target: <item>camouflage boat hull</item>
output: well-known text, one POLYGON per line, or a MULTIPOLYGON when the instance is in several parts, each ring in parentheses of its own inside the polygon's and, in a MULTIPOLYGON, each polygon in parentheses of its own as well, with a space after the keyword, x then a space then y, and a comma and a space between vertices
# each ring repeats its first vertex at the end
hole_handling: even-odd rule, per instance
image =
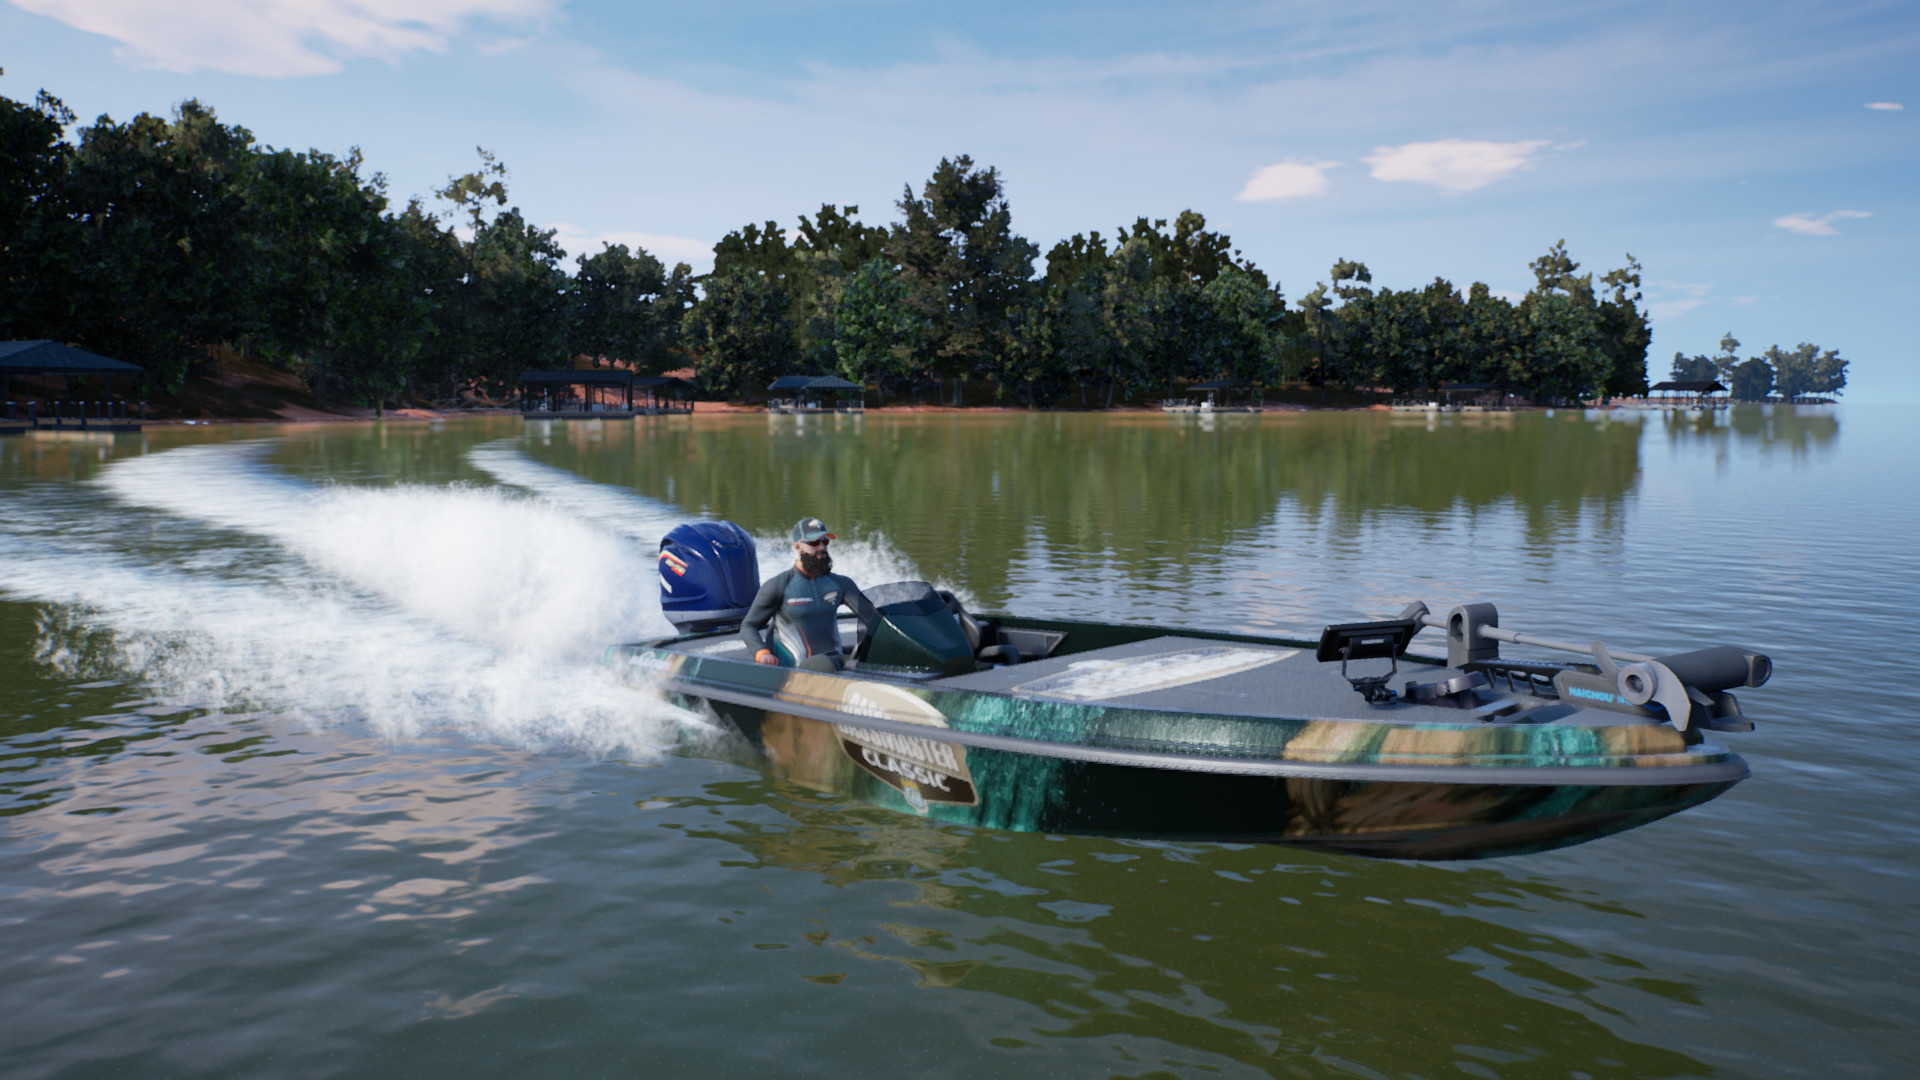
MULTIPOLYGON (((1464 718, 1428 723, 1183 711, 946 688, 933 682, 776 668, 699 653, 702 635, 609 649, 608 663, 690 706, 706 705, 730 722, 764 753, 770 771, 797 784, 940 821, 998 829, 1094 835, 1295 844, 1382 857, 1447 860, 1516 854, 1562 847, 1630 829, 1710 800, 1749 775, 1744 761, 1726 749, 1664 723, 1592 723, 1492 724, 1464 718)), ((1303 644, 1236 635, 1005 618, 1007 625, 1068 628, 1120 642, 1176 632, 1186 638, 1285 647, 1303 644)))

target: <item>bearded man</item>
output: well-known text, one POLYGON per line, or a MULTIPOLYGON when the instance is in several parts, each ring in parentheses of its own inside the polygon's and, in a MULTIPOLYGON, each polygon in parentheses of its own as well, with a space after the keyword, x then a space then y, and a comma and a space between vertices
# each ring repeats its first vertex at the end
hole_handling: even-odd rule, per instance
POLYGON ((871 632, 879 620, 878 612, 850 578, 831 572, 832 562, 827 546, 835 537, 818 518, 804 518, 792 528, 790 535, 796 555, 795 565, 762 583, 739 632, 758 663, 836 672, 846 666, 838 626, 838 608, 846 605, 857 614, 865 631, 871 632))

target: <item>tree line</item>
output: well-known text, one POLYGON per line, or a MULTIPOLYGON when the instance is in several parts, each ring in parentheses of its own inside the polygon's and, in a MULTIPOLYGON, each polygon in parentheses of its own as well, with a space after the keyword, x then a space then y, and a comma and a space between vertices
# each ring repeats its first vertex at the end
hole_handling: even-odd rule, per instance
POLYGON ((1002 399, 1040 407, 1092 388, 1102 405, 1174 391, 1178 384, 1219 378, 1426 394, 1452 384, 1485 384, 1545 402, 1645 392, 1648 323, 1639 306, 1640 267, 1633 259, 1595 282, 1558 242, 1532 265, 1536 288, 1516 302, 1495 295, 1482 283, 1462 291, 1443 279, 1412 290, 1375 289, 1366 264, 1343 260, 1296 306, 1289 306, 1279 286, 1191 209, 1172 220, 1140 218, 1107 237, 1094 230, 1055 243, 1037 274, 1038 246, 1014 232, 998 172, 962 156, 942 161, 918 193, 909 185, 896 204, 901 219, 886 228, 860 222, 857 207, 824 206, 790 233, 776 222, 749 224, 724 236, 700 297, 685 317, 683 343, 709 385, 741 394, 786 371, 832 372, 897 395, 946 379, 988 380, 1002 399))
MULTIPOLYGON (((1342 260, 1297 303, 1197 211, 1069 237, 1046 252, 1016 232, 999 172, 964 155, 942 161, 918 190, 905 185, 889 225, 866 224, 855 206, 825 205, 790 231, 772 220, 742 226, 716 244, 713 272, 702 276, 617 244, 574 259, 508 201, 505 168, 483 150, 478 168, 397 209, 359 155, 273 149, 194 100, 163 116, 81 124, 45 91, 31 104, 0 100, 0 336, 57 338, 142 365, 168 386, 229 349, 297 371, 324 401, 368 404, 510 394, 521 369, 604 363, 650 373, 692 365, 704 390, 743 398, 784 373, 840 374, 889 396, 926 394, 948 380, 987 381, 1001 401, 1038 407, 1148 400, 1210 378, 1427 395, 1448 384, 1481 384, 1547 403, 1645 392, 1649 335, 1636 260, 1601 275, 1582 272, 1561 241, 1531 264, 1535 287, 1518 299, 1443 280, 1407 290, 1376 287, 1365 263, 1342 260)), ((1794 354, 1768 354, 1776 387, 1798 387, 1794 354)), ((1816 354, 1806 370, 1837 370, 1816 354)))
POLYGON ((1696 355, 1691 357, 1675 352, 1670 378, 1677 381, 1719 381, 1729 388, 1729 397, 1742 401, 1767 401, 1773 393, 1790 402, 1805 397, 1840 393, 1845 388, 1848 363, 1836 350, 1821 350, 1818 346, 1803 342, 1791 351, 1772 345, 1762 355, 1743 360, 1737 355, 1742 344, 1728 332, 1719 342, 1720 353, 1714 356, 1696 355))
POLYGON ((78 128, 72 111, 43 91, 31 106, 0 96, 0 339, 57 339, 142 366, 162 386, 173 387, 227 349, 297 371, 323 402, 375 405, 402 399, 457 400, 463 393, 508 394, 522 369, 571 366, 574 357, 618 357, 651 372, 678 363, 679 320, 696 295, 691 270, 684 263, 669 271, 649 253, 613 244, 566 267, 566 251, 507 202, 504 168, 483 150, 480 167, 434 193, 443 210, 431 211, 417 198, 394 210, 380 174, 366 175, 357 149, 344 157, 271 148, 194 100, 164 118, 144 113, 123 124, 105 116, 78 128))

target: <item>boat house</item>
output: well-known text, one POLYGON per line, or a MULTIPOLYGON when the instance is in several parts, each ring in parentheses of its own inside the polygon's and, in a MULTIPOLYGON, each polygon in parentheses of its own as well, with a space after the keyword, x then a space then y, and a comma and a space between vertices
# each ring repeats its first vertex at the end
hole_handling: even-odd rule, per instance
POLYGON ((786 375, 777 379, 767 387, 771 393, 791 395, 771 398, 768 403, 768 412, 777 413, 831 412, 859 413, 864 411, 865 386, 837 376, 786 375))
POLYGON ((1454 383, 1439 388, 1444 407, 1450 410, 1480 410, 1497 407, 1501 404, 1503 395, 1499 386, 1493 383, 1454 383))
POLYGON ((144 378, 144 368, 50 340, 0 342, 0 399, 5 402, 0 418, 0 434, 13 434, 36 428, 111 431, 138 431, 145 418, 145 401, 133 407, 128 400, 144 378), (21 401, 15 402, 16 379, 27 396, 21 401))
POLYGON ((632 371, 599 369, 595 370, 526 370, 520 375, 522 417, 529 419, 597 419, 692 413, 693 384, 684 379, 668 376, 636 376, 632 371))
POLYGON ((1220 379, 1190 385, 1185 389, 1188 399, 1168 399, 1162 403, 1163 411, 1208 413, 1223 412, 1262 412, 1263 406, 1260 388, 1248 379, 1220 379))
POLYGON ((1728 404, 1728 399, 1711 397, 1715 393, 1725 393, 1729 388, 1714 380, 1670 380, 1653 385, 1648 393, 1661 395, 1656 401, 1660 404, 1689 407, 1718 407, 1728 404))

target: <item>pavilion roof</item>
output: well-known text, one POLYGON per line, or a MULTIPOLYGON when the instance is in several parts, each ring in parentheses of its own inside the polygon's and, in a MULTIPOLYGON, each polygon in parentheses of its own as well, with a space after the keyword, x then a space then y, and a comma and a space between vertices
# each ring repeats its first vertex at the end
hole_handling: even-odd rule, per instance
POLYGON ((1725 391, 1730 389, 1715 380, 1679 380, 1675 381, 1664 381, 1649 388, 1653 391, 1669 391, 1687 393, 1707 393, 1725 391))
POLYGON ((0 375, 138 375, 145 371, 141 366, 113 359, 51 340, 0 342, 0 375))
POLYGON ((782 390, 789 391, 864 390, 865 386, 834 375, 786 375, 778 378, 768 386, 769 390, 777 391, 782 390))
POLYGON ((601 370, 523 370, 518 381, 524 384, 535 383, 610 386, 630 386, 635 380, 633 373, 629 371, 599 369, 601 370))

